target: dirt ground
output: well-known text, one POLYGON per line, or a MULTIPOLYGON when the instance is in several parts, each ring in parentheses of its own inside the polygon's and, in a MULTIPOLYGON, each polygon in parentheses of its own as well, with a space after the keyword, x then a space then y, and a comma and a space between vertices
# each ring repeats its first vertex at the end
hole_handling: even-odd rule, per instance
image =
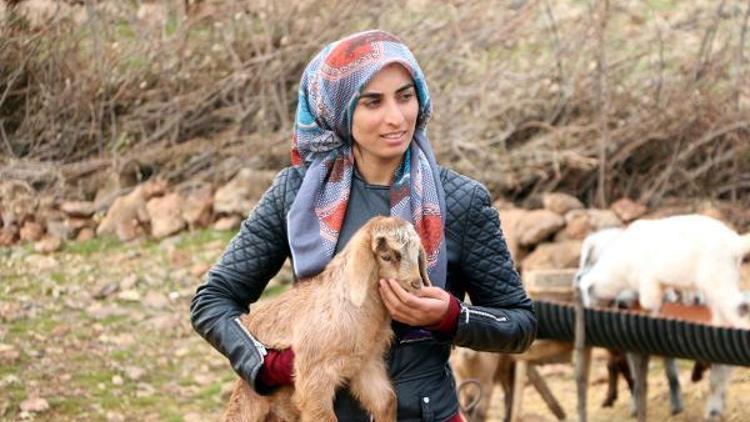
MULTIPOLYGON (((648 398, 648 421, 683 422, 703 420, 703 412, 708 389, 707 373, 702 381, 694 384, 690 380, 692 361, 678 360, 685 410, 680 414, 674 416, 670 415, 668 399, 668 389, 661 358, 653 358, 649 367, 648 398)), ((591 380, 588 397, 589 421, 611 422, 625 420, 637 420, 629 417, 629 395, 625 381, 621 378, 618 385, 619 397, 612 408, 601 408, 607 388, 606 355, 603 349, 595 349, 591 370, 591 380)), ((573 369, 573 365, 556 364, 539 367, 539 371, 543 376, 565 412, 568 420, 576 420, 576 411, 577 399, 573 369)), ((738 367, 733 371, 727 398, 727 405, 724 421, 750 421, 750 368, 738 367)), ((556 421, 557 419, 548 408, 537 391, 529 383, 524 390, 521 421, 532 422, 556 421)), ((501 422, 504 409, 502 402, 502 391, 499 387, 494 390, 489 420, 493 422, 501 422)))
MULTIPOLYGON (((105 237, 67 245, 62 251, 47 255, 37 254, 29 245, 0 249, 0 421, 36 420, 41 421, 178 421, 193 422, 219 420, 235 377, 226 360, 191 329, 189 318, 189 303, 204 273, 222 252, 234 233, 207 230, 182 234, 162 241, 142 240, 126 244, 105 237)), ((650 369, 649 392, 649 420, 692 421, 701 419, 708 381, 695 384, 689 382, 691 362, 680 362, 686 410, 675 418, 668 415, 667 388, 660 361, 655 359, 650 369)), ((589 415, 592 421, 628 420, 628 403, 624 380, 620 384, 621 397, 612 409, 599 408, 606 390, 605 365, 602 352, 596 352, 592 368, 589 415)), ((572 365, 549 365, 539 369, 571 420, 575 419, 575 388, 572 365)), ((728 396, 727 421, 750 421, 750 368, 735 370, 728 396)), ((533 387, 527 386, 524 393, 523 421, 554 421, 554 417, 533 387)), ((501 421, 502 393, 498 390, 491 409, 491 421, 501 421)), ((271 295, 283 288, 275 280, 268 291, 271 295)), ((288 273, 281 273, 277 279, 288 277, 288 273)))

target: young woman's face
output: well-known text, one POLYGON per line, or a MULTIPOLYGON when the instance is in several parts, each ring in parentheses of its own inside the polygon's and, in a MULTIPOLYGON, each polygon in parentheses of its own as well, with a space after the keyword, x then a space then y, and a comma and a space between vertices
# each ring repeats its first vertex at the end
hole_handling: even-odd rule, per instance
POLYGON ((352 123, 352 134, 354 141, 355 156, 357 160, 373 161, 380 165, 392 164, 400 161, 412 139, 419 111, 419 105, 413 81, 409 73, 402 65, 394 63, 386 66, 373 77, 364 88, 354 111, 352 123))

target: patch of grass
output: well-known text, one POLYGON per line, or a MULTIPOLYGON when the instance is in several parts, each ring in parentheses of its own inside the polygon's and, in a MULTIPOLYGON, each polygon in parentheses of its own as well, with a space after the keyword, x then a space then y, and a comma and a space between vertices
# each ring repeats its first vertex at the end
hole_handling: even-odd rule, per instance
POLYGON ((66 243, 65 247, 62 251, 69 253, 79 255, 86 257, 96 253, 113 251, 124 247, 124 243, 115 237, 113 236, 105 235, 81 242, 74 242, 66 243))
POLYGON ((131 350, 115 350, 110 353, 109 356, 112 360, 117 361, 127 362, 132 360, 134 356, 133 351, 131 350))
POLYGON ((219 240, 227 244, 235 234, 235 230, 222 231, 211 229, 204 229, 191 232, 186 232, 176 244, 176 248, 183 250, 193 249, 211 242, 219 240))
POLYGON ((63 284, 66 280, 66 278, 64 274, 63 273, 55 272, 50 275, 50 278, 59 284, 63 284))
POLYGON ((22 337, 28 337, 30 333, 35 332, 45 334, 50 332, 54 327, 58 325, 57 315, 50 312, 39 315, 33 318, 19 319, 8 324, 9 329, 8 334, 9 338, 22 337))

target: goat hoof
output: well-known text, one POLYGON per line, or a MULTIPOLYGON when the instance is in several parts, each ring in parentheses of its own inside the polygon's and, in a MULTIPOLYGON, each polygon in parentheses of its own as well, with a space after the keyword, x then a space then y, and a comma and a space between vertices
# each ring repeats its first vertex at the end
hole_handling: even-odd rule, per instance
POLYGON ((602 403, 601 407, 605 408, 609 407, 613 407, 613 406, 615 399, 611 399, 608 398, 602 403))
POLYGON ((722 412, 717 409, 711 409, 708 413, 705 418, 706 421, 714 422, 718 422, 722 420, 723 419, 721 413, 722 412))

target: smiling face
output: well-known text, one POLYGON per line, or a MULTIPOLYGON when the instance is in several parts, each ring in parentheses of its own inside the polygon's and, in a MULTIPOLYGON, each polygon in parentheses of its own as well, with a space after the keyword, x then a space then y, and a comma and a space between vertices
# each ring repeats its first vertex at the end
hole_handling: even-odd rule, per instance
POLYGON ((385 169, 392 174, 400 162, 413 137, 419 110, 419 104, 412 78, 409 73, 402 65, 394 63, 386 66, 369 81, 362 91, 352 117, 352 136, 354 140, 354 152, 357 166, 364 175, 364 169, 385 169))

